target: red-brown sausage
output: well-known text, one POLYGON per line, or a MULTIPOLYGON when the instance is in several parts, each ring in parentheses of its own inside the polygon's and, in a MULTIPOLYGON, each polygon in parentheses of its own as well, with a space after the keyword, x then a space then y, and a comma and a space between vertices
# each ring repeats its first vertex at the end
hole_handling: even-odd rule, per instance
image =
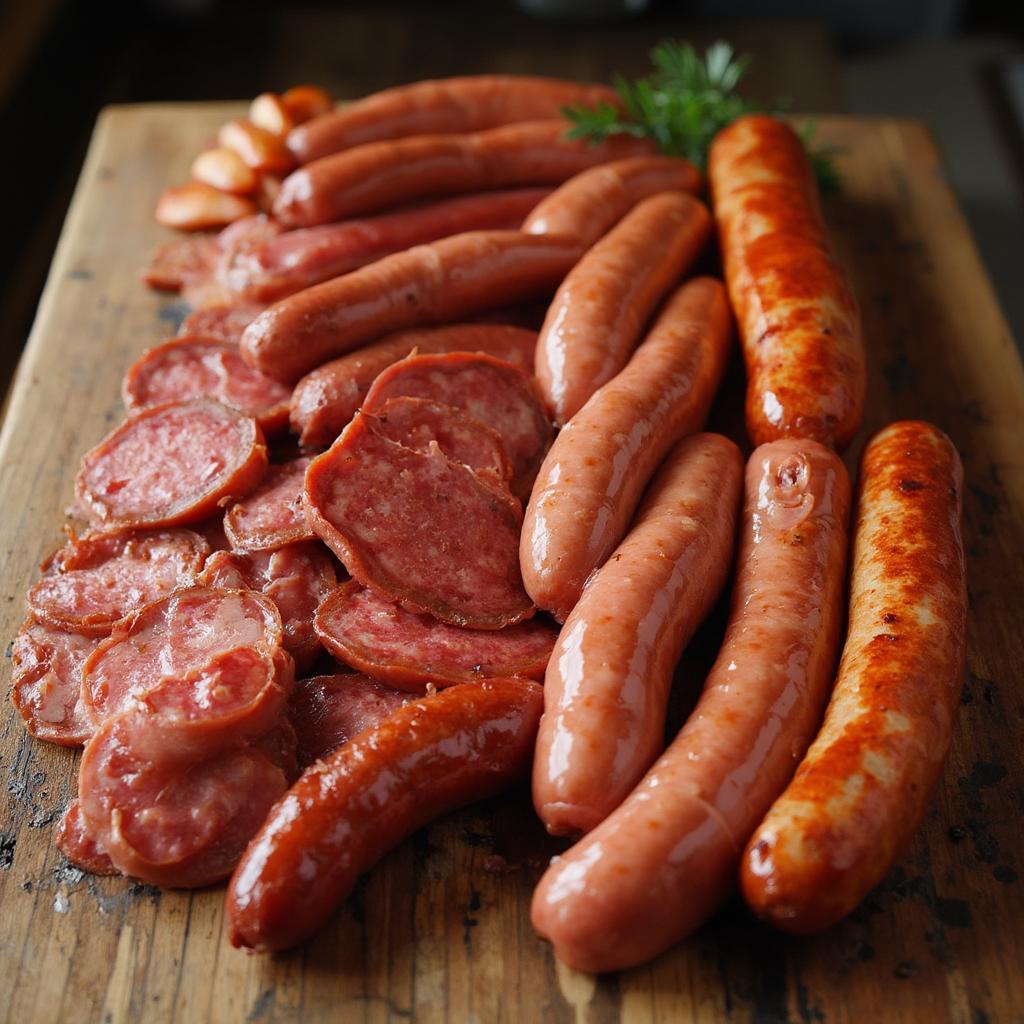
POLYGON ((813 441, 787 439, 759 447, 748 461, 738 572, 725 639, 693 716, 626 801, 587 837, 552 864, 535 893, 531 916, 537 930, 554 944, 557 957, 572 967, 594 972, 623 969, 647 961, 698 927, 717 907, 733 884, 742 846, 787 781, 817 727, 832 682, 842 626, 850 487, 845 467, 833 452, 813 441))
POLYGON ((420 135, 397 140, 370 143, 316 160, 287 176, 274 203, 274 215, 287 227, 307 227, 374 212, 429 197, 531 185, 557 185, 587 168, 618 158, 651 154, 655 147, 648 141, 619 135, 599 143, 566 139, 567 123, 561 119, 510 125, 476 133, 457 135, 420 135))
POLYGON ((520 549, 520 564, 526 589, 536 604, 563 622, 577 601, 589 574, 601 566, 623 536, 647 483, 671 446, 682 436, 701 428, 724 371, 732 334, 731 317, 723 284, 711 278, 697 278, 681 286, 668 301, 647 337, 624 370, 601 388, 561 431, 541 467, 526 511, 520 549))
POLYGON ((292 394, 291 430, 299 435, 302 446, 320 448, 331 445, 351 419, 373 381, 385 369, 414 351, 423 354, 458 351, 483 352, 512 363, 531 374, 537 333, 521 327, 500 324, 455 324, 447 326, 403 331, 321 366, 299 381, 292 394))
POLYGON ((960 531, 962 468, 956 449, 942 431, 924 422, 895 422, 874 437, 862 454, 852 560, 849 625, 835 689, 821 730, 792 781, 751 838, 744 853, 741 880, 744 897, 755 912, 776 927, 798 934, 820 930, 843 918, 880 881, 909 842, 924 813, 948 749, 961 689, 965 655, 966 599, 965 561, 960 531))
POLYGON ((630 533, 589 584, 567 620, 550 659, 545 678, 545 713, 539 734, 533 776, 534 803, 543 822, 552 833, 577 833, 592 830, 623 801, 662 750, 669 690, 680 653, 716 599, 728 573, 742 476, 742 459, 734 443, 719 435, 703 434, 681 440, 655 478, 630 533))
POLYGON ((701 174, 692 164, 681 158, 658 156, 627 158, 588 169, 573 177, 537 205, 522 224, 522 230, 528 233, 559 235, 578 238, 586 246, 591 246, 639 202, 658 193, 670 191, 700 192, 703 182, 701 174))
POLYGON ((227 891, 226 912, 231 944, 262 951, 284 949, 309 937, 349 893, 357 878, 403 838, 452 808, 492 796, 527 774, 542 703, 541 688, 534 682, 508 679, 456 685, 433 696, 406 704, 375 728, 369 729, 308 770, 276 806, 240 861, 227 891))
POLYGON ((384 90, 316 118, 289 132, 287 145, 300 164, 365 143, 414 135, 471 132, 518 122, 558 117, 563 107, 576 105, 595 106, 600 103, 621 104, 616 92, 608 87, 533 76, 483 75, 421 81, 384 90))
POLYGON ((244 359, 262 372, 289 383, 325 362, 394 330, 454 320, 485 309, 551 293, 580 256, 581 247, 574 241, 511 231, 467 232, 391 255, 342 277, 311 287, 274 305, 260 315, 246 328, 241 344, 244 359))
POLYGON ((865 362, 858 307, 845 274, 833 256, 820 212, 813 173, 800 138, 784 123, 766 115, 740 118, 717 135, 710 149, 709 176, 727 283, 742 338, 748 377, 746 412, 748 433, 756 445, 783 436, 809 437, 839 449, 846 446, 858 429, 862 418, 865 389, 865 362))
POLYGON ((550 307, 538 338, 535 368, 540 390, 560 426, 578 412, 593 394, 625 366, 652 312, 667 292, 699 254, 711 231, 711 219, 706 207, 690 194, 676 192, 657 195, 640 202, 609 234, 590 249, 563 281, 550 307))

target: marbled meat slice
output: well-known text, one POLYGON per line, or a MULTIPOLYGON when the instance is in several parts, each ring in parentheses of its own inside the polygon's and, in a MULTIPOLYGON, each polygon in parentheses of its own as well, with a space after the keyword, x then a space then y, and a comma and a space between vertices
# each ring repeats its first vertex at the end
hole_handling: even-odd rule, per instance
POLYGON ((317 537, 307 523, 302 498, 306 470, 311 460, 307 457, 270 466, 259 486, 243 499, 229 505, 224 517, 224 529, 233 550, 245 552, 273 549, 290 543, 313 540, 317 537))

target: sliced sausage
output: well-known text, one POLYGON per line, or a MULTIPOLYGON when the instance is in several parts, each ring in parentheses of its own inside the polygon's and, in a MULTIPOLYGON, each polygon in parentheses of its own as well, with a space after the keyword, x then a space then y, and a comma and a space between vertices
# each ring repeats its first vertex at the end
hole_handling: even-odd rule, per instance
POLYGON ((549 830, 555 834, 586 832, 598 825, 623 801, 662 750, 669 691, 680 654, 717 597, 728 575, 743 467, 737 446, 720 435, 700 434, 679 442, 655 477, 627 537, 591 581, 565 623, 545 674, 545 715, 540 729, 533 775, 533 795, 537 812, 549 830))
POLYGON ((151 254, 149 262, 139 276, 150 288, 179 293, 184 287, 205 281, 212 275, 219 253, 216 235, 211 233, 186 236, 174 238, 160 246, 151 254))
POLYGON ((752 836, 743 854, 741 881, 744 898, 757 914, 784 931, 807 934, 828 927, 850 912, 883 877, 908 844, 922 818, 949 746, 963 680, 967 599, 961 527, 962 466, 955 448, 943 432, 928 423, 911 421, 892 424, 871 439, 862 455, 852 556, 849 625, 835 687, 821 730, 789 785, 752 836))
POLYGON ((245 329, 262 311, 260 307, 222 304, 196 310, 183 320, 178 332, 179 336, 198 336, 215 338, 227 342, 238 344, 245 329))
POLYGON ((702 427, 724 372, 732 336, 731 316, 723 284, 711 278, 697 278, 681 286, 667 301, 656 322, 624 370, 602 387, 563 428, 541 466, 526 512, 520 550, 521 567, 526 588, 536 604, 564 622, 592 572, 601 566, 623 537, 647 483, 668 450, 681 437, 702 427))
POLYGON ((557 957, 573 968, 595 972, 624 969, 648 961, 696 929, 713 912, 733 887, 742 847, 788 780, 817 728, 831 686, 842 629, 850 487, 845 467, 835 454, 812 440, 785 439, 757 448, 747 465, 737 576, 725 638, 697 706, 680 733, 624 803, 582 841, 553 862, 534 895, 531 917, 537 930, 554 944, 557 957))
POLYGON ((55 844, 59 850, 70 863, 90 873, 100 875, 114 875, 119 874, 105 850, 89 833, 82 818, 79 801, 76 799, 71 802, 58 823, 55 835, 55 844))
POLYGON ((275 549, 286 544, 315 539, 315 535, 307 524, 302 499, 305 475, 310 459, 300 458, 291 461, 270 466, 259 486, 243 499, 228 506, 224 516, 224 530, 233 550, 244 552, 275 549))
POLYGON ((173 402, 149 408, 126 420, 85 456, 76 481, 76 495, 95 523, 155 527, 197 522, 212 514, 225 499, 247 495, 260 481, 268 464, 263 435, 256 421, 207 398, 182 402, 173 402))

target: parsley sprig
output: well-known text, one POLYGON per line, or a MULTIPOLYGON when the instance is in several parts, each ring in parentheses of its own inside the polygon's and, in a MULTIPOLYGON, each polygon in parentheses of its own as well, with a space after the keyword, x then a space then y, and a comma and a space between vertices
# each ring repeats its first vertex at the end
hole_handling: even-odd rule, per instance
MULTIPOLYGON (((668 41, 657 46, 649 54, 655 69, 651 75, 631 81, 620 75, 614 78, 614 86, 622 101, 623 110, 604 102, 595 107, 575 106, 563 111, 572 124, 569 136, 598 142, 620 134, 652 139, 665 154, 684 157, 704 170, 711 140, 720 129, 745 114, 769 112, 774 108, 743 98, 736 90, 752 64, 749 55, 736 56, 731 46, 722 40, 711 45, 702 58, 691 45, 668 41)), ((835 191, 839 180, 830 149, 813 149, 809 143, 815 127, 809 124, 802 134, 822 190, 835 191)))

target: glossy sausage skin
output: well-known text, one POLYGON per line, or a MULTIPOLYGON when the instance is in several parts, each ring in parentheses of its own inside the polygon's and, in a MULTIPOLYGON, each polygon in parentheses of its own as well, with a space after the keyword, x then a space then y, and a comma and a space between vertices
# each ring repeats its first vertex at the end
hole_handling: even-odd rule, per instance
POLYGON ((588 247, 592 245, 642 200, 662 192, 672 191, 699 192, 704 184, 700 172, 689 162, 680 158, 657 156, 627 158, 600 165, 581 172, 540 202, 530 213, 522 225, 522 230, 528 233, 560 235, 577 238, 588 247))
POLYGON ((340 356, 384 334, 404 328, 451 321, 488 308, 552 293, 579 257, 581 249, 573 240, 523 234, 517 231, 467 232, 388 256, 350 274, 299 292, 264 310, 244 331, 240 348, 247 363, 283 382, 291 383, 329 359, 340 356))
POLYGON ((891 424, 871 440, 862 455, 852 556, 849 624, 835 688, 821 730, 785 792, 776 801, 745 848, 741 877, 744 898, 757 914, 786 932, 809 933, 828 927, 850 912, 881 879, 908 844, 921 820, 948 749, 961 690, 965 658, 966 582, 961 530, 962 467, 954 445, 937 427, 916 420, 891 424))
POLYGON ((509 125, 485 131, 459 135, 419 135, 392 141, 370 143, 308 163, 287 177, 274 204, 274 216, 288 227, 310 227, 431 197, 530 185, 558 185, 589 167, 615 159, 653 153, 652 143, 619 135, 597 144, 565 138, 568 126, 564 120, 545 120, 509 125))
POLYGON ((811 440, 785 439, 759 447, 748 460, 737 574, 726 635, 697 707, 683 729, 626 801, 579 844, 554 861, 533 896, 532 918, 537 931, 554 943, 556 955, 571 967, 594 972, 627 968, 651 959, 696 929, 719 905, 733 885, 743 844, 789 779, 819 722, 833 678, 842 627, 850 486, 845 467, 833 452, 811 440))
POLYGON ((616 92, 609 87, 532 76, 484 75, 422 81, 384 90, 308 121, 288 134, 287 146, 301 164, 365 143, 414 135, 466 133, 518 122, 558 117, 563 107, 573 105, 595 106, 600 103, 621 104, 616 92))
POLYGON ((563 281, 550 307, 538 337, 535 370, 541 391, 559 426, 568 422, 597 390, 618 373, 627 362, 657 304, 699 254, 711 232, 710 214, 701 202, 685 192, 658 194, 639 203, 609 234, 590 249, 563 281))
POLYGON ((727 283, 743 343, 748 379, 746 415, 748 433, 756 445, 784 436, 809 437, 841 450, 857 432, 862 418, 865 389, 865 360, 858 307, 847 278, 831 251, 819 206, 813 173, 800 139, 787 125, 773 117, 758 115, 741 118, 719 133, 711 145, 708 172, 727 283))
POLYGON ((375 727, 370 728, 309 769, 273 809, 239 863, 227 892, 226 911, 231 944, 261 951, 284 949, 308 938, 350 892, 356 880, 398 842, 434 818, 454 808, 491 796, 524 777, 528 769, 542 703, 541 687, 529 680, 499 679, 456 685, 433 696, 407 703, 375 727))
POLYGON ((718 596, 728 574, 742 477, 742 459, 734 443, 718 435, 701 433, 678 443, 654 480, 629 534, 589 583, 564 626, 548 664, 545 680, 545 714, 539 731, 533 777, 533 797, 539 816, 553 834, 573 834, 592 830, 623 801, 662 750, 668 697, 676 664, 685 645, 718 596))
POLYGON ((702 427, 724 371, 732 334, 732 320, 723 284, 711 278, 697 278, 681 286, 671 297, 627 367, 602 387, 561 431, 541 467, 526 511, 520 549, 521 568, 527 591, 536 604, 563 622, 574 606, 590 573, 601 566, 623 537, 647 483, 671 446, 681 437, 702 427))

